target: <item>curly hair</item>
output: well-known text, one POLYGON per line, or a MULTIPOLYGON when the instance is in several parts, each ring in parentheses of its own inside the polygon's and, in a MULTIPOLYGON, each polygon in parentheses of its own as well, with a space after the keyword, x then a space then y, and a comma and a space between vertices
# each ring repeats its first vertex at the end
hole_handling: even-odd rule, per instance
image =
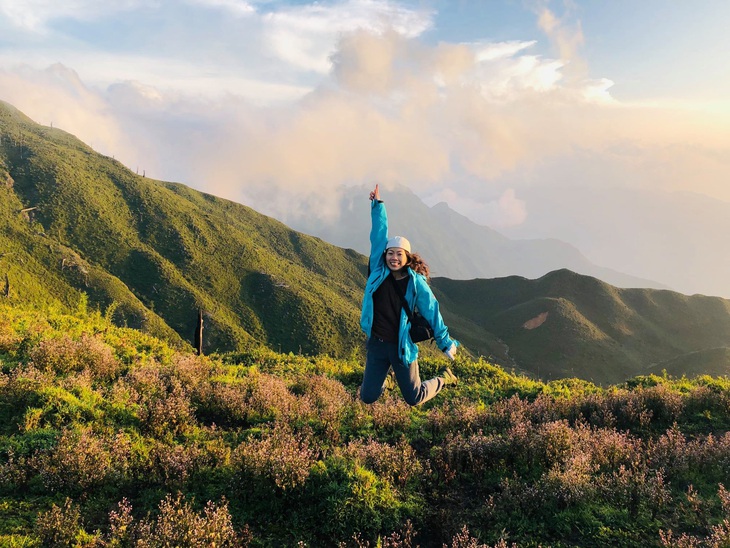
POLYGON ((427 280, 430 280, 430 269, 428 265, 419 254, 415 253, 407 253, 408 262, 407 260, 406 266, 410 267, 414 271, 426 277, 427 280))

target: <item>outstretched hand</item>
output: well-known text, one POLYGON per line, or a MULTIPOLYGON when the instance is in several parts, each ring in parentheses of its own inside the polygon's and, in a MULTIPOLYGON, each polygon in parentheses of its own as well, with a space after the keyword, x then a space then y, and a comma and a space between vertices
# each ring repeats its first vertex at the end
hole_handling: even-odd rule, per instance
POLYGON ((379 186, 377 183, 374 190, 370 192, 369 198, 371 201, 376 200, 380 200, 379 190, 379 186))
POLYGON ((456 357, 457 348, 456 344, 453 344, 444 352, 448 358, 452 361, 454 361, 456 357))

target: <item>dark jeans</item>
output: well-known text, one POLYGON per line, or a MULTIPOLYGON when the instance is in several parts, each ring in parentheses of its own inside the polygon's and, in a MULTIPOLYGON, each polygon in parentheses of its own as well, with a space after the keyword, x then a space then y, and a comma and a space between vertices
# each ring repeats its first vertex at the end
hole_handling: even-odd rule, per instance
POLYGON ((363 381, 360 392, 360 397, 363 402, 369 404, 375 402, 384 391, 384 383, 390 367, 392 366, 400 390, 406 402, 412 406, 422 404, 435 396, 443 387, 443 382, 439 377, 422 382, 420 378, 417 360, 406 366, 402 365, 399 360, 397 343, 386 342, 372 336, 367 343, 367 355, 363 381))

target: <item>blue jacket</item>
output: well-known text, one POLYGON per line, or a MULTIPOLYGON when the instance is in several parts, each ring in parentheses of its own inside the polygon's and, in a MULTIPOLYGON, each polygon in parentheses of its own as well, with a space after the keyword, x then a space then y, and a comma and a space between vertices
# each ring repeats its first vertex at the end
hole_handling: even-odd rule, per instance
MULTIPOLYGON (((370 272, 364 293, 360 324, 367 337, 371 336, 374 312, 373 295, 390 273, 385 261, 385 254, 388 237, 388 223, 386 209, 382 202, 373 199, 371 207, 372 226, 370 235, 371 251, 369 260, 370 272)), ((416 308, 428 321, 434 331, 434 338, 439 349, 445 351, 458 342, 450 338, 447 328, 440 313, 439 305, 430 288, 425 277, 407 267, 407 273, 410 278, 405 295, 407 302, 412 312, 416 308)), ((410 338, 408 317, 401 306, 401 311, 398 342, 399 356, 402 364, 408 366, 418 358, 418 347, 410 338)))

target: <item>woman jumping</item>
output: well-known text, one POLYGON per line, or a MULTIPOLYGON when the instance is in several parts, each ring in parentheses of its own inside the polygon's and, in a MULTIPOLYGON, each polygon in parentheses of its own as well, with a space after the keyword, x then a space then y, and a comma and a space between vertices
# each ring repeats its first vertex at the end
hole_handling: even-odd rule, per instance
POLYGON ((413 406, 421 404, 434 397, 445 385, 455 384, 457 379, 448 367, 441 376, 422 382, 419 374, 417 345, 411 340, 409 318, 403 307, 402 294, 411 311, 417 309, 427 320, 433 331, 436 344, 450 359, 454 360, 458 343, 450 337, 439 310, 439 305, 428 284, 429 268, 418 255, 411 253, 410 241, 400 235, 388 239, 388 223, 385 205, 380 198, 378 185, 370 192, 372 225, 370 235, 371 249, 369 263, 370 272, 365 289, 361 317, 361 326, 368 338, 366 362, 360 396, 364 403, 374 403, 384 391, 389 370, 392 365, 397 383, 406 402, 413 406))

